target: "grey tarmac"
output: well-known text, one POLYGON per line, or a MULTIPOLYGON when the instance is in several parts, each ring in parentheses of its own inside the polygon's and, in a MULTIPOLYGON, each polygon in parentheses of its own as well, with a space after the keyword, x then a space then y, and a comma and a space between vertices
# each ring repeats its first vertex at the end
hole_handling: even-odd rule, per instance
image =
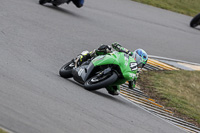
POLYGON ((193 18, 187 16, 145 5, 127 0, 102 0, 98 1, 90 0, 86 0, 84 7, 78 9, 73 4, 65 5, 56 8, 48 4, 43 6, 39 5, 37 0, 3 0, 0 5, 0 126, 17 133, 100 133, 104 132, 109 133, 131 133, 181 133, 186 132, 156 117, 118 96, 111 96, 103 89, 93 92, 89 92, 73 82, 73 80, 67 80, 60 77, 58 72, 62 65, 69 61, 85 49, 92 50, 102 44, 110 44, 116 41, 120 43, 125 47, 132 50, 140 47, 146 50, 148 54, 200 63, 200 55, 199 51, 200 33, 200 29, 193 29, 189 27, 189 21, 193 18))

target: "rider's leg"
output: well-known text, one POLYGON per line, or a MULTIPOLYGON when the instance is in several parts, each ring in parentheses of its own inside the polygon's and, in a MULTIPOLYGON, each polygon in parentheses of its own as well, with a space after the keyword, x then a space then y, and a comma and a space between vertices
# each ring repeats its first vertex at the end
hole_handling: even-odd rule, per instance
POLYGON ((84 51, 79 55, 78 56, 75 60, 74 58, 74 61, 76 66, 79 66, 84 62, 91 58, 90 53, 88 51, 84 51))

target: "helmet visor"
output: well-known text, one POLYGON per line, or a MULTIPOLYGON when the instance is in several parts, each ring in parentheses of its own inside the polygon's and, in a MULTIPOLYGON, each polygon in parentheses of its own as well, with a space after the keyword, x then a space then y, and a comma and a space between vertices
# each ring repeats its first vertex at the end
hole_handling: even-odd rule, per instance
POLYGON ((147 52, 144 52, 140 49, 139 48, 136 52, 138 55, 142 57, 142 59, 146 61, 148 58, 147 54, 145 53, 147 52))

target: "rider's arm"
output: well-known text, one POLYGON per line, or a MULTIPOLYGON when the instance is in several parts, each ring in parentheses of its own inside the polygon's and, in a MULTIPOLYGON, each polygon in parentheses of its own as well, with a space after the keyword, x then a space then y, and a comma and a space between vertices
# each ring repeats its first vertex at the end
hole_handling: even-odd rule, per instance
POLYGON ((119 52, 123 52, 130 55, 131 56, 134 54, 127 49, 123 47, 118 43, 117 44, 116 42, 112 44, 112 46, 115 50, 119 52))

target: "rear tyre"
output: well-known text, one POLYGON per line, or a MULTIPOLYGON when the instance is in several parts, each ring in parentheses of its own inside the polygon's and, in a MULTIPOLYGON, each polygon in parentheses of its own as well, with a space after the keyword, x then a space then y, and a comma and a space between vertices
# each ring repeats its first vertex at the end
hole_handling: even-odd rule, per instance
POLYGON ((102 76, 104 77, 99 77, 96 75, 87 80, 84 85, 84 88, 91 91, 94 90, 96 90, 107 86, 113 83, 117 80, 118 77, 116 73, 114 72, 112 72, 112 73, 104 75, 102 76))
POLYGON ((73 77, 72 72, 72 70, 74 66, 74 62, 72 61, 70 61, 70 62, 61 67, 60 71, 59 72, 60 76, 64 78, 69 78, 73 77))
POLYGON ((192 20, 191 19, 190 26, 194 28, 199 25, 200 25, 200 14, 196 15, 192 20))

